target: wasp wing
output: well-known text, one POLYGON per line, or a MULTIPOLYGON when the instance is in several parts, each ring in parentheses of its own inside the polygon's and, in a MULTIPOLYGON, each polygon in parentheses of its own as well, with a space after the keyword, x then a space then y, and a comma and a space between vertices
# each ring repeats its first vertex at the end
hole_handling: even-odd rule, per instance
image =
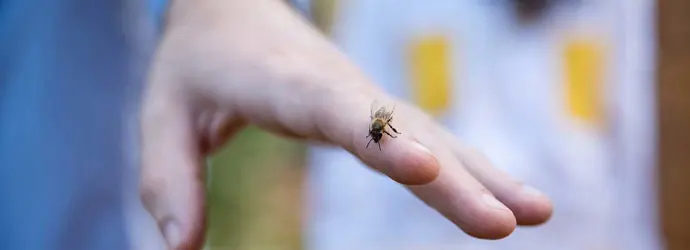
POLYGON ((370 114, 372 118, 374 118, 377 111, 382 107, 381 102, 377 101, 379 100, 375 100, 371 103, 370 114))
POLYGON ((388 120, 392 116, 395 109, 395 106, 390 104, 386 104, 381 102, 377 100, 376 100, 372 102, 371 107, 371 117, 373 118, 377 118, 385 120, 388 120))

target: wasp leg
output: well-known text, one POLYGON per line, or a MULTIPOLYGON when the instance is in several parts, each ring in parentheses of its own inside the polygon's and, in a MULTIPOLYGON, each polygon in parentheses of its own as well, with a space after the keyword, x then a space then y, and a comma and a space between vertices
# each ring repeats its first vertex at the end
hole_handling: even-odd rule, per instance
POLYGON ((380 150, 381 152, 382 150, 380 145, 382 144, 378 143, 377 143, 380 150))
POLYGON ((393 138, 397 138, 397 136, 395 136, 384 130, 383 132, 393 138))
POLYGON ((372 134, 368 134, 365 138, 369 138, 371 135, 372 134))
POLYGON ((373 138, 371 139, 370 140, 367 144, 366 148, 368 148, 371 142, 372 140, 373 142, 373 138))
POLYGON ((390 123, 391 122, 387 123, 387 124, 395 133, 400 134, 402 134, 398 132, 390 123))

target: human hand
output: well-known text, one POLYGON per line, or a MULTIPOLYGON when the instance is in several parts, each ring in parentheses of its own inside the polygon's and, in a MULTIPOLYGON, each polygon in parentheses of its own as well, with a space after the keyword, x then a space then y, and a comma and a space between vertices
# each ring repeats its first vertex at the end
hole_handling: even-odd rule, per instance
POLYGON ((458 142, 450 133, 417 108, 390 96, 379 89, 336 48, 281 1, 273 0, 242 1, 238 0, 176 0, 172 5, 167 27, 152 65, 141 114, 142 150, 141 197, 147 209, 157 221, 171 249, 200 249, 205 227, 205 192, 203 159, 224 143, 246 124, 253 124, 274 133, 305 140, 327 143, 343 147, 372 168, 407 186, 412 192, 467 233, 479 238, 496 239, 508 236, 518 224, 533 225, 545 222, 552 213, 551 203, 546 197, 523 185, 492 166, 485 157, 458 142), (393 123, 400 133, 396 139, 383 138, 383 152, 376 147, 367 148, 370 105, 374 100, 396 106, 393 123))

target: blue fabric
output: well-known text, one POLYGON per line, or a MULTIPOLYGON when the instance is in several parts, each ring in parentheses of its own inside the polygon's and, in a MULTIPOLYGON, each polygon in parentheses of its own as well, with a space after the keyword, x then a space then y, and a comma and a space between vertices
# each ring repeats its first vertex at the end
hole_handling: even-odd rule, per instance
POLYGON ((124 2, 117 0, 3 0, 0 12, 0 249, 27 250, 44 250, 57 249, 74 250, 87 249, 120 250, 129 248, 125 232, 122 196, 124 170, 123 129, 122 117, 126 89, 137 84, 129 68, 129 60, 135 57, 125 34, 124 2))
POLYGON ((161 25, 164 17, 164 14, 167 8, 168 2, 167 0, 149 0, 149 8, 151 15, 154 19, 154 23, 155 22, 159 25, 161 25))

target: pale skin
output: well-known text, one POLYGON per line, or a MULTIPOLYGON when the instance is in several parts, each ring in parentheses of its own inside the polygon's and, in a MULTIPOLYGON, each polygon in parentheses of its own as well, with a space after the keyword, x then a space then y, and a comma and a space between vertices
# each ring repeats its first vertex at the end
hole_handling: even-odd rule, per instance
POLYGON ((171 5, 166 27, 150 72, 141 114, 142 136, 142 163, 141 196, 146 208, 157 221, 170 249, 201 249, 205 231, 204 158, 226 142, 245 125, 253 124, 273 133, 305 141, 317 141, 339 146, 352 153, 373 169, 401 184, 468 234, 482 239, 501 239, 511 234, 518 225, 537 225, 546 222, 552 214, 552 205, 547 197, 495 168, 485 156, 465 145, 413 105, 391 97, 380 89, 335 46, 283 2, 278 0, 174 0, 171 5), (370 106, 374 99, 397 106, 395 113, 396 128, 403 133, 395 139, 385 138, 381 141, 386 150, 365 148, 369 139, 365 138, 370 121, 370 106))

